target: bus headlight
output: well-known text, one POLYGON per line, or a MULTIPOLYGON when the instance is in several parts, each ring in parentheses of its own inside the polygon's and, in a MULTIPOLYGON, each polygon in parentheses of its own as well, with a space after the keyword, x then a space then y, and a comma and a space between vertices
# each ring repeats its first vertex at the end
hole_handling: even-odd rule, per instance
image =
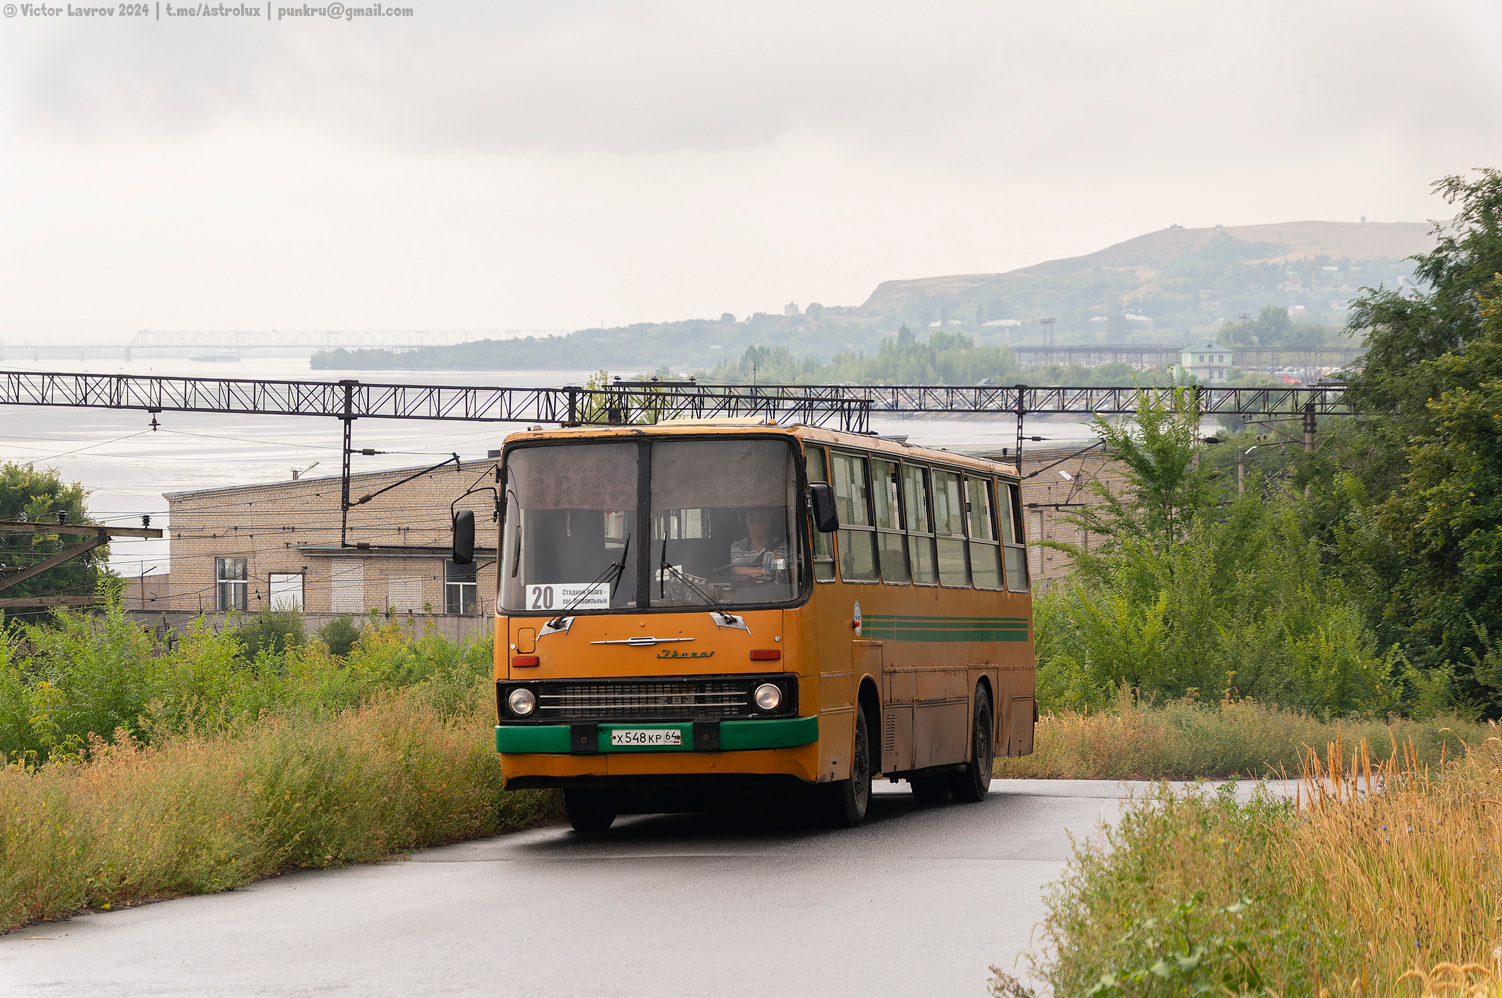
POLYGON ((519 717, 525 717, 531 715, 536 707, 536 698, 532 691, 526 688, 518 688, 511 691, 507 698, 507 705, 512 714, 519 717))
POLYGON ((773 683, 762 683, 754 690, 754 699, 759 709, 770 712, 776 710, 782 702, 782 692, 779 686, 773 683))

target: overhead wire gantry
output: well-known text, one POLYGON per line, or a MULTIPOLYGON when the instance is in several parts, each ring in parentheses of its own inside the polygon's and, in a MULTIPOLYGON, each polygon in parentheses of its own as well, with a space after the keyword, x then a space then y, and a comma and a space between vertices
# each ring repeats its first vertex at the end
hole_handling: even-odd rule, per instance
MULTIPOLYGON (((361 382, 357 380, 307 381, 19 371, 0 371, 0 405, 88 407, 147 411, 332 417, 343 422, 342 508, 345 518, 352 504, 349 493, 352 422, 361 418, 557 424, 567 426, 653 422, 675 419, 745 417, 870 433, 872 416, 938 414, 1012 415, 1016 420, 1019 468, 1027 416, 1124 415, 1136 411, 1140 389, 1135 386, 1074 387, 915 385, 717 385, 692 382, 620 381, 597 387, 574 386, 533 388, 361 382)), ((1307 438, 1317 416, 1347 413, 1342 383, 1268 388, 1198 387, 1197 400, 1201 416, 1303 417, 1307 438)))

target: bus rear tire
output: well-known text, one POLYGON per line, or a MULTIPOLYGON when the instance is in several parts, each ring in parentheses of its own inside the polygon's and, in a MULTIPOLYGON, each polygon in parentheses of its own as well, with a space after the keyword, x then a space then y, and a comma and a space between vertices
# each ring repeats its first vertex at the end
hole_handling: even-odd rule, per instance
POLYGON ((949 788, 956 801, 974 803, 985 799, 989 790, 994 762, 994 746, 992 712, 989 696, 984 687, 978 686, 975 692, 972 735, 971 760, 959 771, 951 775, 949 788))
POLYGON ((567 818, 572 828, 578 832, 595 833, 607 831, 617 816, 615 804, 608 792, 603 790, 578 788, 563 790, 563 802, 567 818))
POLYGON ((868 722, 864 707, 858 707, 849 778, 826 785, 828 819, 835 828, 847 828, 856 826, 865 818, 869 805, 872 783, 872 772, 868 722))

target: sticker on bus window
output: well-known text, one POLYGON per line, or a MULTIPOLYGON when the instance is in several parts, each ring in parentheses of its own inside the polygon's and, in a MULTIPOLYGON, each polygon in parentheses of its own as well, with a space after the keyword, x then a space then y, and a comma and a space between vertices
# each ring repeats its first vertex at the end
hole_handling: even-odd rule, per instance
POLYGON ((546 611, 608 609, 610 605, 609 583, 590 583, 531 584, 526 587, 526 609, 546 611))

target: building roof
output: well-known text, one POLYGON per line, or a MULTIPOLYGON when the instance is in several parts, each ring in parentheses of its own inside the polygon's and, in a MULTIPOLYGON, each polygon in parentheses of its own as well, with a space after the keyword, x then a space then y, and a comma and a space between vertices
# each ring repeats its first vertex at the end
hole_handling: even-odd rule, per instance
MULTIPOLYGON (((268 482, 253 482, 200 490, 187 490, 163 493, 164 498, 170 501, 242 493, 247 491, 290 490, 305 488, 311 486, 341 485, 341 475, 322 475, 314 477, 306 476, 296 479, 287 479, 268 482)), ((352 473, 350 477, 351 484, 376 481, 418 473, 431 466, 420 465, 407 467, 352 473)), ((473 470, 493 466, 496 462, 495 458, 476 459, 461 462, 458 471, 473 470)), ((436 474, 451 470, 445 467, 435 470, 436 474)))

